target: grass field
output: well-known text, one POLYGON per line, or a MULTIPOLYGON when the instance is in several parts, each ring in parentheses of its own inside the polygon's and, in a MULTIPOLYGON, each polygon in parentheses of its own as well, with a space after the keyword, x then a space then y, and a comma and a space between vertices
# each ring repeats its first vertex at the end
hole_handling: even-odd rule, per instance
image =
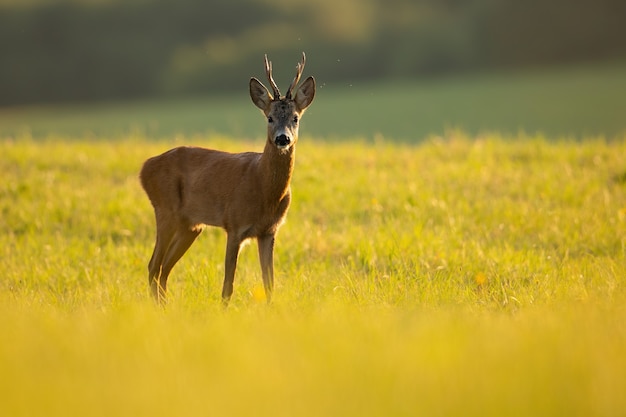
MULTIPOLYGON (((0 142, 0 305, 2 340, 0 344, 0 415, 11 416, 220 416, 453 416, 620 416, 626 409, 626 192, 626 140, 549 141, 541 137, 465 136, 453 132, 414 144, 359 140, 319 141, 305 134, 298 145, 292 209, 277 239, 277 290, 271 307, 264 304, 255 247, 243 250, 231 305, 224 311, 219 303, 225 238, 220 230, 206 230, 170 276, 171 299, 167 309, 156 308, 148 297, 146 265, 154 242, 153 212, 137 181, 137 172, 144 159, 175 145, 130 135, 95 141, 17 137, 0 142)), ((234 151, 260 149, 263 145, 210 136, 194 138, 193 143, 234 151)))
MULTIPOLYGON (((303 131, 314 137, 335 140, 361 138, 372 139, 379 136, 410 142, 422 140, 431 135, 443 135, 446 131, 459 129, 473 136, 487 132, 496 132, 509 136, 517 136, 521 131, 531 135, 542 134, 550 138, 622 137, 625 132, 624 117, 626 106, 623 93, 626 89, 626 62, 561 68, 546 70, 434 78, 430 80, 386 82, 369 84, 358 82, 346 85, 326 84, 323 74, 316 74, 318 85, 316 103, 324 103, 312 106, 303 122, 303 131)), ((31 135, 34 139, 57 135, 64 138, 85 139, 139 135, 155 138, 188 137, 214 135, 254 139, 264 132, 262 118, 254 116, 254 108, 249 100, 247 80, 242 80, 241 90, 228 96, 202 97, 192 99, 16 108, 0 108, 0 137, 31 135)), ((263 77, 259 72, 250 75, 263 77)))
POLYGON ((155 233, 152 209, 136 178, 143 160, 178 144, 193 144, 233 151, 262 150, 263 121, 243 90, 241 97, 101 105, 0 109, 0 316, 0 415, 5 416, 537 416, 622 416, 626 407, 626 113, 623 97, 626 81, 623 65, 402 84, 336 86, 321 84, 316 101, 305 117, 297 153, 292 208, 276 242, 276 295, 270 307, 265 304, 254 242, 241 253, 232 303, 226 310, 220 304, 225 236, 221 230, 207 229, 174 269, 169 282, 170 304, 163 310, 149 300, 146 269, 155 233))

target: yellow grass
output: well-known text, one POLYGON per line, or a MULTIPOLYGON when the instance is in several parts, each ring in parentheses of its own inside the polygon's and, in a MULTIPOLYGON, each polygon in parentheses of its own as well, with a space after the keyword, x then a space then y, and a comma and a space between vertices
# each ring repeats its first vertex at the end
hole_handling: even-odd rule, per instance
MULTIPOLYGON (((0 345, 0 416, 222 416, 451 416, 620 416, 626 408, 626 191, 626 145, 591 138, 581 142, 551 142, 538 137, 503 138, 496 135, 472 138, 453 135, 414 145, 321 142, 304 137, 298 145, 292 209, 276 243, 276 298, 269 308, 263 300, 255 247, 243 249, 232 304, 224 311, 219 302, 225 240, 220 230, 206 231, 170 275, 171 301, 165 310, 155 307, 148 296, 146 267, 154 239, 153 213, 136 179, 142 160, 171 146, 131 137, 95 142, 7 140, 0 144, 0 269, 0 307, 2 338, 0 345)), ((194 143, 238 151, 262 146, 230 142, 226 138, 202 138, 194 143)))

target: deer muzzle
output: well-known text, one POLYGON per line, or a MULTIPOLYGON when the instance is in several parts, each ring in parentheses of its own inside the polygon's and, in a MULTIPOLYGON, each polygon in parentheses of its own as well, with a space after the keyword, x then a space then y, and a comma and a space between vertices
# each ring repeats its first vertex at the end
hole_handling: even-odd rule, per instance
POLYGON ((280 134, 275 137, 274 141, 276 146, 280 149, 284 149, 290 146, 291 142, 291 138, 285 134, 280 134))

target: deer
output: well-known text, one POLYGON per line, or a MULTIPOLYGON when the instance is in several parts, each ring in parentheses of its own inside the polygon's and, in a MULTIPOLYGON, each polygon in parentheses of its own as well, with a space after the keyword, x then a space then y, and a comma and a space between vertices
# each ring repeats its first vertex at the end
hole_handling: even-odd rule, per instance
POLYGON ((148 266, 148 278, 150 291, 157 304, 167 304, 167 281, 173 267, 186 252, 204 228, 211 226, 223 228, 226 232, 226 246, 222 302, 226 307, 231 299, 239 253, 243 243, 256 238, 266 301, 271 302, 274 284, 274 250, 276 233, 285 220, 291 200, 291 181, 294 169, 295 151, 301 117, 314 99, 316 87, 315 79, 311 76, 298 86, 306 61, 305 52, 296 67, 296 75, 283 97, 272 75, 272 64, 265 55, 265 70, 272 92, 253 76, 249 83, 249 93, 254 105, 260 109, 267 121, 267 136, 263 152, 232 153, 199 147, 181 146, 145 160, 140 173, 140 181, 153 207, 156 221, 156 242, 148 266))

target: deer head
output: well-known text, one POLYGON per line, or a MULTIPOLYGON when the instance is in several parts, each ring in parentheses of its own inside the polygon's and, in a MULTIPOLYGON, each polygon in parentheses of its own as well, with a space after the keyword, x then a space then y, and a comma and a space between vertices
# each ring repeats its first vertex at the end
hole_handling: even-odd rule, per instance
POLYGON ((303 52, 301 62, 297 64, 296 75, 289 87, 284 98, 272 76, 272 65, 265 55, 265 71, 272 89, 272 93, 257 79, 253 77, 250 81, 250 95, 253 102, 263 113, 267 119, 268 127, 268 141, 282 152, 288 152, 297 142, 299 122, 301 116, 313 100, 315 93, 315 81, 313 77, 309 77, 297 88, 307 58, 303 52))

